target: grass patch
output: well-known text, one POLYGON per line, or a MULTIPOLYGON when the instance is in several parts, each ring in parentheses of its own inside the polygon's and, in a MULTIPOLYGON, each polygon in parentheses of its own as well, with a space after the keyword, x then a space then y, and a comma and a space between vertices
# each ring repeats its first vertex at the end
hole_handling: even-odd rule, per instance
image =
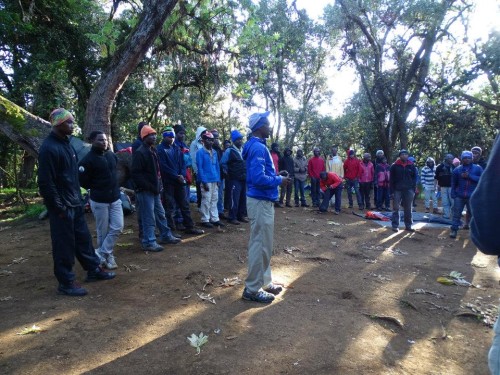
POLYGON ((45 209, 45 205, 38 203, 31 203, 26 206, 20 204, 11 206, 0 211, 1 216, 0 223, 12 223, 26 219, 32 219, 37 218, 45 209))

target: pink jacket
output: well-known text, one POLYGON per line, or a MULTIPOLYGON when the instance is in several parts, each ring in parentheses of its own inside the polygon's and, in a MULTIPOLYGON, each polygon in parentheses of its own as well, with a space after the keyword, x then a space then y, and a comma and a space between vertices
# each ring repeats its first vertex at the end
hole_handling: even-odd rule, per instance
POLYGON ((359 180, 360 183, 374 182, 374 167, 372 162, 370 161, 366 164, 362 161, 360 162, 361 168, 361 174, 359 180))

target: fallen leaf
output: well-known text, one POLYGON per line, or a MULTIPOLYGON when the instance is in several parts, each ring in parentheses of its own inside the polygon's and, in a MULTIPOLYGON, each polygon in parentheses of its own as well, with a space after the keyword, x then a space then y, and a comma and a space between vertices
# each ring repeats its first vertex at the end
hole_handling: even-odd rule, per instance
POLYGON ((33 326, 29 328, 30 327, 26 327, 21 331, 16 334, 18 335, 22 335, 33 334, 37 333, 36 334, 41 332, 41 328, 38 326, 37 326, 34 324, 33 326))

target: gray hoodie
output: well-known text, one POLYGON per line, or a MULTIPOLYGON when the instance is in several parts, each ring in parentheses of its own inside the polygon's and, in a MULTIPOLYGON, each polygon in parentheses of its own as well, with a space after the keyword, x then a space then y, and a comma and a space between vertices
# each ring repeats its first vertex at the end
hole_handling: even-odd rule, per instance
POLYGON ((196 131, 196 133, 195 140, 191 142, 190 147, 190 154, 192 161, 192 165, 194 173, 197 173, 196 155, 198 150, 202 148, 203 146, 201 138, 201 133, 207 129, 203 126, 199 126, 196 131))

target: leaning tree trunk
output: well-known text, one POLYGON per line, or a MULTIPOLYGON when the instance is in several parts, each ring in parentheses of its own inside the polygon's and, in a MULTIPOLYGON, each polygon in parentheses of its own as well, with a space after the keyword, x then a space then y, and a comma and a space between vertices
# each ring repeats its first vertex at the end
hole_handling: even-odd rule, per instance
POLYGON ((155 0, 157 1, 145 2, 144 9, 139 22, 136 28, 125 42, 118 50, 113 57, 108 67, 103 73, 100 79, 97 83, 89 99, 86 111, 84 133, 86 138, 92 131, 97 130, 104 131, 111 139, 111 124, 110 119, 113 103, 118 93, 128 78, 129 74, 136 68, 147 52, 160 32, 165 21, 179 0, 155 0))
POLYGON ((6 135, 9 139, 18 144, 30 155, 36 159, 38 156, 38 150, 46 136, 50 133, 51 129, 50 123, 38 117, 33 115, 0 95, 0 131, 6 135))

